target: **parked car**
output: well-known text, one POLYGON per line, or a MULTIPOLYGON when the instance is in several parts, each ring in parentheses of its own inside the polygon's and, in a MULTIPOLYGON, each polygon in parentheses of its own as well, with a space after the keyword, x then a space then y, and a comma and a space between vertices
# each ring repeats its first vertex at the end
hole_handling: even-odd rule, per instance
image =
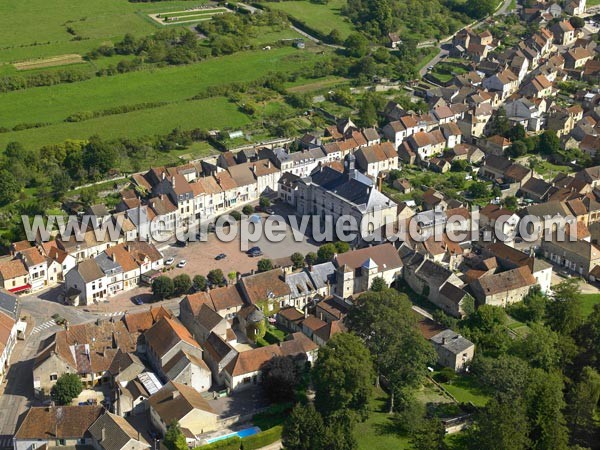
POLYGON ((186 247, 188 245, 188 241, 186 240, 181 240, 177 239, 176 244, 176 246, 181 247, 186 247))
POLYGON ((221 260, 225 258, 226 258, 226 254, 222 253, 221 253, 215 257, 215 260, 221 260))
POLYGON ((265 213, 270 214, 268 215, 272 215, 274 214, 274 210, 270 208, 265 208, 265 213))
POLYGON ((250 257, 255 257, 262 256, 263 254, 261 250, 259 249, 257 250, 255 250, 248 253, 250 257))
POLYGON ((256 251, 261 251, 260 247, 256 246, 253 246, 255 247, 251 247, 249 250, 248 249, 246 253, 248 254, 252 253, 256 251))
POLYGON ((186 266, 187 262, 184 258, 182 261, 181 259, 177 265, 178 268, 182 268, 186 266))
POLYGON ((144 304, 144 303, 141 297, 137 296, 132 298, 133 303, 137 305, 141 305, 144 304))
POLYGON ((167 266, 169 266, 173 264, 175 260, 173 257, 171 257, 169 258, 164 261, 164 265, 167 266))

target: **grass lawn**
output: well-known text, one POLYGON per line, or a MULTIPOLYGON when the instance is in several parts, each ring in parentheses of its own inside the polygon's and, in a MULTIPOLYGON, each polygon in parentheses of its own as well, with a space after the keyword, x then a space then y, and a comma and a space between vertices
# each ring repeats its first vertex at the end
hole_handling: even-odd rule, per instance
MULTIPOLYGON (((92 0, 75 2, 68 0, 3 0, 0 4, 0 62, 11 61, 73 53, 85 53, 105 41, 118 39, 128 32, 138 36, 150 34, 159 28, 145 14, 154 12, 183 10, 192 7, 191 1, 171 1, 136 3, 125 0, 92 0), (76 36, 66 31, 68 26, 75 32, 76 36), (78 35, 82 40, 73 40, 78 35)), ((206 0, 194 0, 193 5, 205 4, 206 0)))
MULTIPOLYGON (((128 137, 134 138, 148 135, 165 134, 177 127, 184 129, 203 128, 207 129, 244 126, 250 122, 250 118, 238 110, 237 106, 221 96, 208 99, 174 103, 158 108, 135 111, 123 114, 100 117, 86 121, 73 123, 61 122, 45 127, 0 134, 0 148, 4 148, 9 141, 18 141, 27 146, 38 148, 45 144, 59 143, 69 139, 86 139, 95 134, 105 138, 128 137)), ((148 161, 149 165, 157 163, 154 161, 148 161)))
POLYGON ((318 60, 322 56, 288 47, 284 47, 267 52, 259 51, 245 52, 212 59, 192 65, 135 72, 109 77, 101 77, 77 83, 36 88, 0 94, 0 126, 12 127, 20 123, 44 122, 52 125, 41 128, 0 134, 0 149, 8 142, 19 139, 23 144, 38 146, 61 141, 67 138, 84 138, 94 134, 109 137, 155 134, 172 129, 172 125, 193 128, 237 127, 248 123, 234 105, 222 100, 217 102, 203 101, 206 109, 200 109, 202 102, 186 101, 208 87, 233 82, 250 81, 265 75, 274 70, 285 72, 299 69, 303 65, 318 60), (77 112, 96 111, 118 106, 139 104, 146 102, 169 102, 168 106, 103 117, 76 123, 64 123, 66 117, 77 112))
POLYGON ((358 450, 397 450, 410 448, 408 437, 400 435, 395 430, 394 416, 387 413, 387 406, 388 396, 383 390, 375 390, 373 398, 370 405, 371 409, 370 415, 366 421, 358 424, 355 428, 355 437, 358 442, 358 450))
POLYGON ((341 15, 341 8, 346 4, 346 0, 331 0, 326 4, 319 4, 304 0, 292 0, 294 1, 272 2, 268 2, 267 7, 285 12, 299 21, 320 32, 327 36, 333 29, 339 30, 342 39, 345 39, 348 35, 354 31, 354 25, 341 15))
POLYGON ((451 382, 447 383, 441 383, 443 387, 461 403, 472 403, 476 406, 484 406, 490 398, 475 381, 471 376, 465 375, 459 376, 451 382))
POLYGON ((589 316, 592 312, 596 304, 600 304, 600 294, 582 294, 581 297, 583 301, 583 313, 585 317, 589 316))

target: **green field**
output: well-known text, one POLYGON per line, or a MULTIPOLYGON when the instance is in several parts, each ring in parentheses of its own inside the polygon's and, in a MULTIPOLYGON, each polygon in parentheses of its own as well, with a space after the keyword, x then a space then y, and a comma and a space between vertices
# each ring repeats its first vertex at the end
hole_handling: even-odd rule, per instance
POLYGON ((204 102, 212 107, 203 111, 201 102, 187 102, 190 98, 209 87, 234 82, 250 81, 265 75, 275 69, 281 72, 297 70, 305 64, 316 60, 322 56, 288 47, 266 51, 246 52, 212 59, 192 65, 172 67, 123 74, 110 77, 101 77, 77 83, 35 88, 7 93, 0 95, 0 126, 12 127, 20 123, 52 123, 47 127, 0 134, 0 149, 9 141, 17 140, 27 145, 38 146, 67 139, 87 137, 93 134, 110 137, 156 134, 173 128, 173 124, 188 128, 235 127, 245 123, 233 104, 225 102, 204 102), (169 102, 167 106, 123 114, 108 116, 77 123, 64 123, 65 118, 74 113, 88 111, 97 111, 116 106, 140 104, 149 102, 169 102))
POLYGON ((583 313, 585 317, 589 316, 593 310, 595 305, 600 304, 600 294, 583 294, 581 295, 583 302, 583 313))
POLYGON ((488 402, 490 398, 477 384, 472 377, 462 375, 448 383, 442 383, 442 386, 461 403, 471 403, 478 407, 483 406, 488 402))
POLYGON ((146 14, 163 11, 168 12, 182 10, 205 3, 207 0, 173 1, 134 3, 124 0, 88 0, 84 1, 56 0, 3 0, 0 4, 0 63, 70 53, 85 53, 105 41, 118 39, 128 32, 138 36, 150 34, 158 29, 158 24, 154 24, 146 14), (82 40, 74 40, 75 36, 66 31, 70 26, 82 40))
POLYGON ((346 4, 346 0, 331 0, 326 4, 319 4, 301 0, 293 0, 295 1, 272 2, 268 3, 268 7, 273 9, 282 11, 287 13, 291 16, 327 36, 333 29, 337 29, 344 40, 354 30, 354 26, 345 17, 341 15, 341 8, 346 4))

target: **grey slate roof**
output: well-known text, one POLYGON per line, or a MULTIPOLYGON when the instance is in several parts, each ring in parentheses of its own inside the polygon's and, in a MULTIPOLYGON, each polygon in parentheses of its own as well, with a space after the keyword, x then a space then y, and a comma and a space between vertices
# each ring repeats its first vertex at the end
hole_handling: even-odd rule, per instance
POLYGON ((331 262, 325 262, 325 263, 314 265, 310 270, 309 274, 313 283, 317 289, 320 289, 326 287, 328 282, 331 284, 335 284, 335 265, 331 262))
POLYGON ((474 345, 472 342, 452 330, 448 329, 437 334, 431 338, 432 342, 443 347, 450 352, 456 355, 463 352, 474 345), (445 337, 445 343, 443 342, 445 337))
POLYGON ((13 319, 18 320, 20 313, 20 305, 18 300, 16 296, 10 294, 4 291, 0 290, 0 309, 7 314, 13 319))
POLYGON ((131 439, 137 440, 148 447, 150 447, 143 437, 139 436, 138 432, 122 417, 106 412, 95 421, 89 428, 90 433, 104 450, 122 450, 131 439))

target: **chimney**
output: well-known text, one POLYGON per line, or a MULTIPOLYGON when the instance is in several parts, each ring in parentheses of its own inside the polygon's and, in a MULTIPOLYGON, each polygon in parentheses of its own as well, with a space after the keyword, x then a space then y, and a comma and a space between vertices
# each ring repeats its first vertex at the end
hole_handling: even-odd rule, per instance
POLYGON ((174 175, 171 179, 172 187, 175 188, 176 184, 176 178, 174 175))
POLYGON ((175 399, 179 397, 180 393, 178 390, 174 390, 172 393, 172 399, 175 399))
POLYGON ((165 172, 163 170, 162 175, 162 180, 165 180, 166 176, 165 172))
POLYGON ((267 160, 267 168, 270 168, 271 166, 271 161, 269 160, 267 160))
POLYGON ((447 341, 447 339, 448 338, 444 337, 442 339, 442 345, 446 345, 447 341))

